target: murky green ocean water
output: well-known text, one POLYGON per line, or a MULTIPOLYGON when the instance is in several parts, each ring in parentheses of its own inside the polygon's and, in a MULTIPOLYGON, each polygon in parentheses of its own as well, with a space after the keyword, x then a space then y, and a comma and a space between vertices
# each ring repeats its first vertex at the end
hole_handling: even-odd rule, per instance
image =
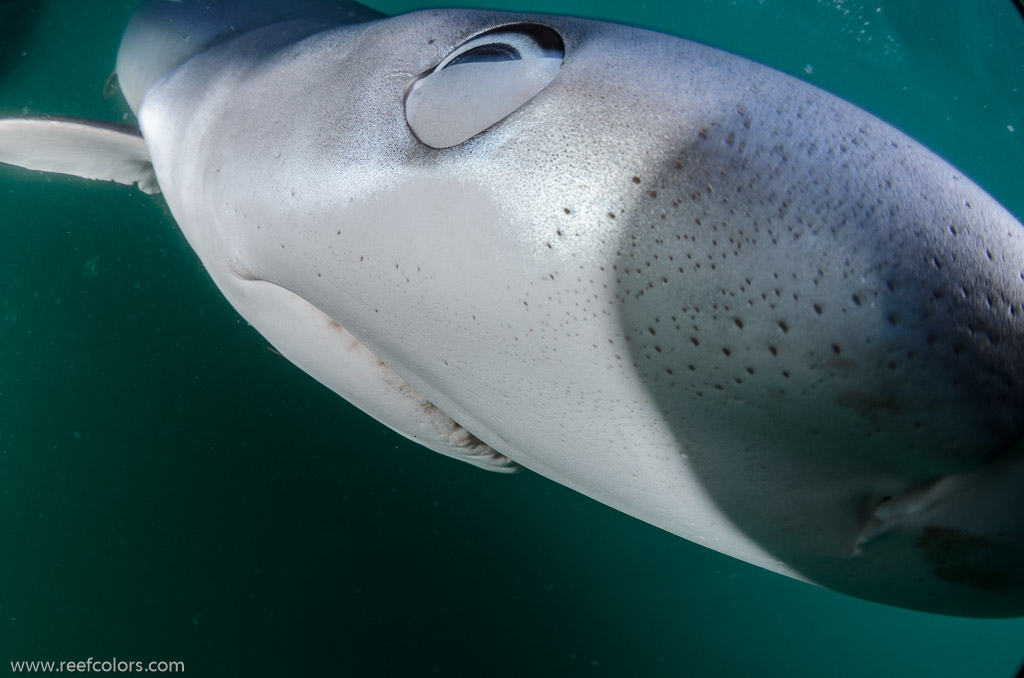
MULTIPOLYGON (((670 536, 529 473, 509 478, 481 472, 418 448, 362 415, 278 357, 219 295, 160 203, 131 189, 0 169, 0 674, 11 660, 181 660, 191 675, 494 676, 870 676, 1011 678, 1024 657, 1024 621, 965 620, 892 609, 790 581, 670 536)), ((1011 0, 651 0, 629 3, 514 0, 469 5, 586 15, 658 28, 742 53, 832 90, 903 128, 967 172, 1020 218, 1024 209, 1024 21, 1011 0)), ((132 1, 38 0, 27 10, 0 9, 0 114, 49 113, 120 120, 123 108, 101 96, 132 1)), ((390 0, 371 4, 390 13, 431 5, 390 0)))

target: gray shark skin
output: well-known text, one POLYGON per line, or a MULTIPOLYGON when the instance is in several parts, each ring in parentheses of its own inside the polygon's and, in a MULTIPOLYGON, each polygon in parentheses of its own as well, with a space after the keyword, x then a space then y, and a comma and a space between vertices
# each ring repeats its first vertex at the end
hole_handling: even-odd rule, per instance
POLYGON ((828 93, 748 60, 668 35, 575 17, 432 9, 389 18, 354 3, 152 0, 141 7, 124 35, 116 71, 140 128, 60 118, 0 120, 0 161, 34 169, 115 181, 162 195, 187 239, 224 295, 285 357, 378 420, 433 450, 500 473, 527 468, 682 537, 776 572, 877 602, 956 616, 1024 616, 1024 226, 954 167, 886 123, 828 93))

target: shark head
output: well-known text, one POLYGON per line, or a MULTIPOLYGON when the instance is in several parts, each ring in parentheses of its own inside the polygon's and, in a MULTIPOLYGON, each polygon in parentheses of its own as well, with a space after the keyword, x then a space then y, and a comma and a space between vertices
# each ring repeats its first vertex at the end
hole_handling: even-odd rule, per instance
POLYGON ((226 299, 285 356, 352 403, 428 448, 495 470, 531 469, 659 527, 763 567, 866 599, 941 613, 978 616, 1024 615, 1024 225, 955 168, 885 122, 821 90, 747 60, 671 36, 571 17, 434 9, 385 19, 354 4, 159 2, 146 3, 125 34, 117 68, 142 132, 64 121, 0 122, 0 161, 161 188, 175 219, 226 299))

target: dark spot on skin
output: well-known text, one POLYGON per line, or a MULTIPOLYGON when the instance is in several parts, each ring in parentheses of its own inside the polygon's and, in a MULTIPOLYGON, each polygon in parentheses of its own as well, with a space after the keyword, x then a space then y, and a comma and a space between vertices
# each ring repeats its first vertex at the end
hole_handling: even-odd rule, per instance
POLYGON ((863 303, 859 295, 855 294, 852 296, 852 300, 855 305, 859 306, 863 303))
POLYGON ((1012 547, 965 531, 947 527, 926 526, 915 544, 922 549, 934 574, 940 579, 963 586, 990 591, 999 591, 1011 588, 1013 584, 1012 570, 1005 567, 1006 563, 1020 562, 1022 554, 1012 547))
POLYGON ((568 208, 563 208, 564 213, 568 215, 569 214, 571 213, 570 209, 568 208))
POLYGON ((789 329, 787 323, 783 321, 779 321, 778 326, 783 333, 788 333, 789 329))
POLYGON ((841 347, 837 344, 833 344, 832 346, 832 350, 835 355, 840 355, 841 353, 841 347))
POLYGON ((777 348, 773 346, 768 346, 769 350, 772 356, 777 356, 778 352, 777 348))
POLYGON ((731 350, 728 348, 723 348, 722 350, 725 356, 731 356, 731 350))
POLYGON ((813 307, 814 310, 817 315, 821 315, 823 311, 823 307, 818 304, 814 304, 813 307))
POLYGON ((735 324, 737 328, 742 329, 744 328, 744 324, 742 320, 738 318, 734 319, 734 324, 735 324))
POLYGON ((699 346, 699 340, 695 337, 691 337, 691 342, 692 342, 694 346, 699 346))
POLYGON ((641 183, 641 179, 637 176, 633 176, 632 180, 634 184, 638 184, 641 183))

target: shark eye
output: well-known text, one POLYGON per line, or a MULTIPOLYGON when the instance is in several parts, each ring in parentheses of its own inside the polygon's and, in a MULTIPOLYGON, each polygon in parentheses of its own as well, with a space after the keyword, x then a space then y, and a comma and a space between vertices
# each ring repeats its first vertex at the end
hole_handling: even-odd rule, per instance
POLYGON ((458 47, 435 67, 418 76, 406 89, 405 100, 406 120, 413 134, 423 143, 434 148, 447 148, 461 143, 492 126, 519 108, 546 87, 557 74, 564 56, 564 42, 554 30, 540 25, 522 24, 501 28, 478 36, 458 47))
POLYGON ((507 61, 521 60, 522 56, 513 46, 503 43, 488 42, 457 53, 442 68, 449 68, 459 65, 475 63, 493 63, 507 61))

